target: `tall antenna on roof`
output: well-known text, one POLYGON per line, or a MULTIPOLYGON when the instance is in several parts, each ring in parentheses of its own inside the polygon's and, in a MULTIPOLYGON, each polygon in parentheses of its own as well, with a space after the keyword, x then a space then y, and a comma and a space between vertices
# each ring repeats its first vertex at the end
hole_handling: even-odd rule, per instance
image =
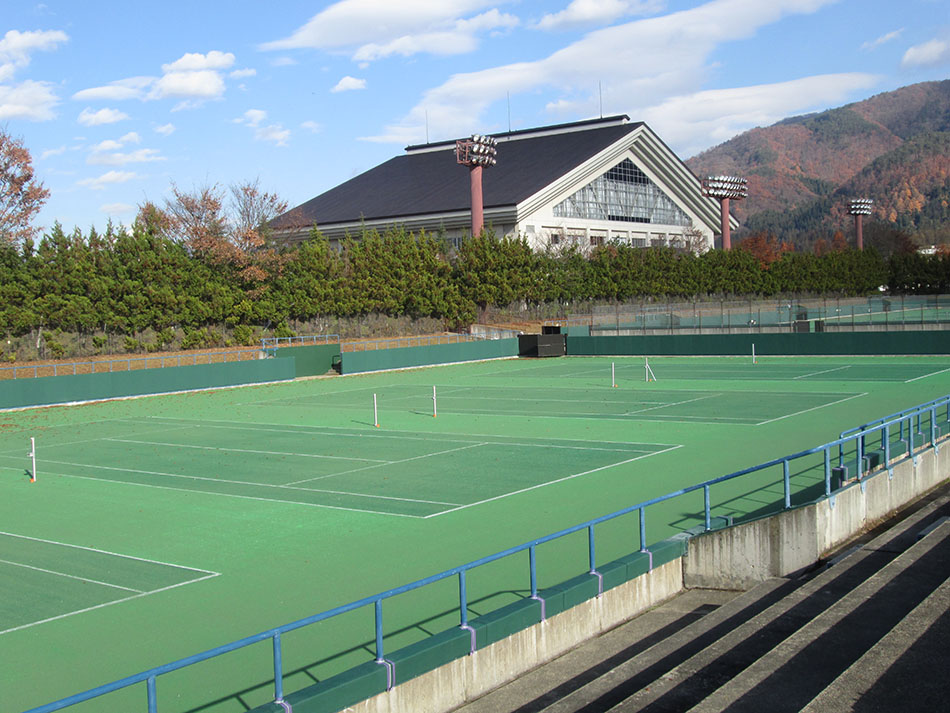
POLYGON ((511 134, 511 120, 510 97, 510 92, 506 91, 507 104, 508 126, 508 133, 511 134))
POLYGON ((429 129, 428 116, 428 112, 429 111, 425 110, 425 117, 426 139, 426 144, 429 144, 429 129))
POLYGON ((598 83, 599 90, 600 104, 600 118, 603 119, 603 103, 602 88, 602 84, 600 80, 598 83))

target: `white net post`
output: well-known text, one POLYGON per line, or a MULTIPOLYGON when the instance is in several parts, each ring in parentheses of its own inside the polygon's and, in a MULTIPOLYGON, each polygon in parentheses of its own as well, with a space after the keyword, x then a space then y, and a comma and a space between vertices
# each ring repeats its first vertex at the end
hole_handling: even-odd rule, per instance
POLYGON ((374 392, 373 398, 374 414, 374 427, 379 428, 377 400, 377 396, 374 392))
POLYGON ((617 386, 615 375, 615 363, 612 362, 611 367, 611 377, 612 387, 616 388, 617 386))
POLYGON ((31 451, 29 455, 31 459, 31 478, 30 482, 35 484, 37 475, 36 470, 35 441, 35 437, 31 437, 31 451))
POLYGON ((752 363, 755 364, 757 363, 756 356, 755 348, 755 344, 753 342, 752 347, 752 363))
POLYGON ((437 417, 437 396, 436 387, 437 386, 433 385, 432 390, 433 412, 433 418, 437 417))
POLYGON ((656 378, 653 372, 651 367, 649 366, 648 357, 645 357, 645 381, 647 382, 652 381, 656 382, 656 378))

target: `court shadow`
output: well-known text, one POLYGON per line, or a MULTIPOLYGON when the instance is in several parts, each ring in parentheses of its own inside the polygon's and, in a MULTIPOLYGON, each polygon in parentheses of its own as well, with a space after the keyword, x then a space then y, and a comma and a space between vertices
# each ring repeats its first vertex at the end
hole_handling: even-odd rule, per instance
MULTIPOLYGON (((265 697, 273 695, 274 679, 269 678, 230 694, 189 709, 182 713, 202 713, 225 704, 234 703, 240 705, 242 711, 249 711, 258 705, 248 701, 247 697, 253 694, 256 699, 260 699, 262 691, 265 697)), ((312 673, 312 669, 357 653, 365 653, 368 661, 375 658, 375 638, 365 640, 352 646, 293 669, 284 671, 285 686, 288 679, 295 676, 305 676, 311 683, 318 683, 321 679, 312 673)), ((453 608, 442 611, 392 632, 386 636, 396 636, 415 631, 420 632, 425 636, 431 636, 444 630, 444 627, 435 623, 447 617, 458 616, 458 608, 453 608)), ((482 608, 486 603, 499 597, 523 599, 528 598, 531 593, 527 590, 499 590, 469 603, 470 616, 480 616, 497 608, 486 606, 482 608)), ((294 685, 292 690, 298 690, 304 686, 294 685)))

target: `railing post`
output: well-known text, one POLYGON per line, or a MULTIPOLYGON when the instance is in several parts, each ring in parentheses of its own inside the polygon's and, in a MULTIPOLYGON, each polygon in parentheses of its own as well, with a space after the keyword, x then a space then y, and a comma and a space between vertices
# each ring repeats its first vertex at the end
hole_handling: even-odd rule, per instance
POLYGON ((377 662, 383 662, 383 638, 382 615, 382 600, 378 598, 375 602, 375 628, 376 650, 376 658, 377 662))
POLYGON ((708 484, 704 484, 703 488, 704 496, 704 526, 706 531, 711 530, 711 519, 710 496, 710 487, 708 484))
POLYGON ((274 686, 274 698, 275 702, 281 702, 283 699, 282 660, 281 639, 280 632, 275 632, 273 639, 273 654, 274 676, 275 683, 274 686))
POLYGON ((148 713, 157 713, 156 676, 151 676, 147 678, 147 697, 148 713))
POLYGON ((466 626, 468 622, 467 599, 466 570, 459 571, 459 589, 460 611, 460 624, 462 627, 466 626))
POLYGON ((529 579, 530 583, 531 597, 536 597, 538 592, 537 587, 536 561, 535 546, 529 546, 529 579))
POLYGON ((644 507, 639 507, 639 525, 640 547, 640 552, 646 552, 646 536, 645 513, 644 507))
POLYGON ((830 496, 831 492, 831 477, 830 454, 830 447, 825 447, 823 451, 824 461, 824 469, 825 491, 826 496, 830 496))
POLYGON ((783 481, 784 487, 785 509, 791 509, 790 477, 789 474, 789 463, 786 458, 783 462, 783 481))
POLYGON ((590 573, 594 573, 596 571, 595 556, 595 545, 594 526, 590 524, 588 528, 589 562, 590 573))
POLYGON ((933 447, 936 443, 937 434, 936 436, 936 407, 932 407, 930 411, 930 424, 931 444, 933 447))

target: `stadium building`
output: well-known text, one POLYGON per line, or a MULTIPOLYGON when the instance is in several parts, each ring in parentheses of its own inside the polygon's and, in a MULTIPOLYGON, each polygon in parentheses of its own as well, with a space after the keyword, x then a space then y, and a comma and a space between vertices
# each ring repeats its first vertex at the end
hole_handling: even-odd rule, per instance
MULTIPOLYGON (((714 246, 714 236, 721 231, 719 202, 703 196, 700 181, 646 124, 621 115, 497 134, 497 165, 485 170, 483 185, 484 223, 497 235, 522 236, 537 250, 573 244, 583 248, 613 242, 640 247, 672 246, 704 251, 714 246)), ((456 162, 455 141, 407 146, 404 155, 397 156, 288 211, 271 222, 276 238, 289 242, 307 240, 314 225, 332 242, 360 234, 364 228, 383 230, 397 225, 414 232, 426 230, 456 241, 471 233, 471 194, 468 170, 456 162)))

